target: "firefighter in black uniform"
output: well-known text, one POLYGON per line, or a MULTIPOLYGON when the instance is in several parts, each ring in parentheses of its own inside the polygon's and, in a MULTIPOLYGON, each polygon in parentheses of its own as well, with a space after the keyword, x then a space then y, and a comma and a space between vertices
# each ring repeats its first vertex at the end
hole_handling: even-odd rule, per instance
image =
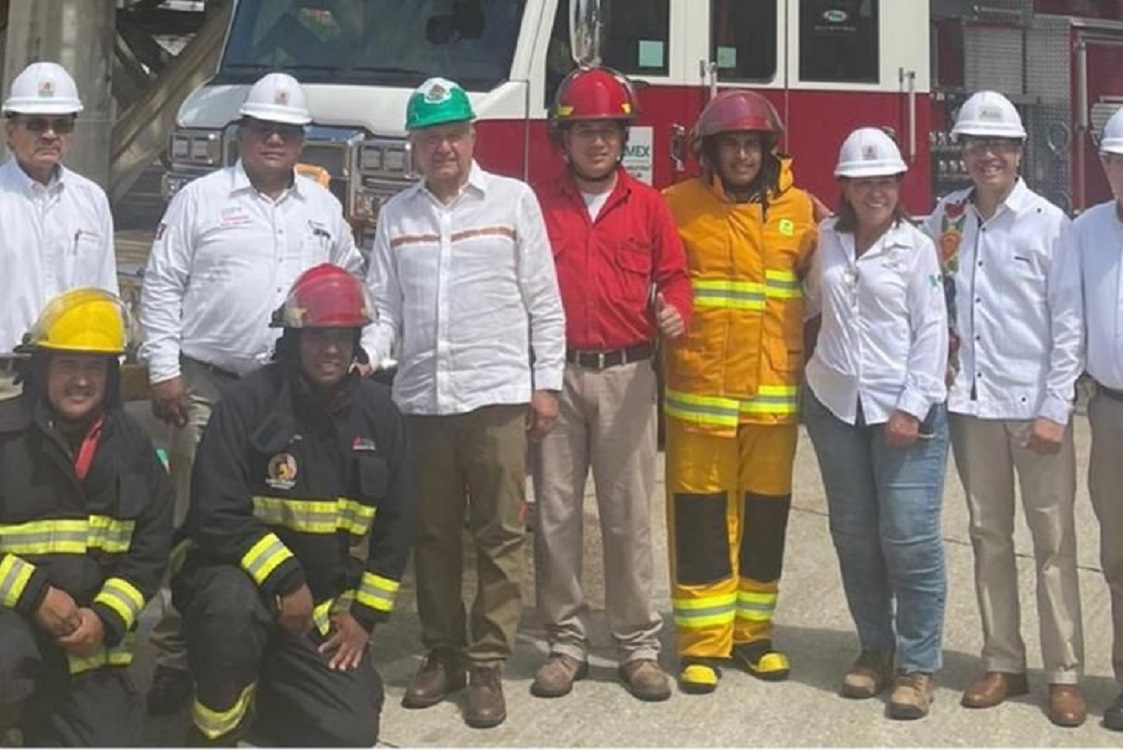
POLYGON ((192 499, 186 525, 189 547, 184 566, 173 582, 174 602, 184 616, 190 668, 197 687, 190 741, 232 745, 249 731, 271 744, 315 746, 372 746, 377 739, 383 690, 367 649, 370 630, 390 614, 414 535, 414 505, 410 486, 405 425, 386 388, 352 373, 362 327, 371 321, 366 290, 342 268, 324 263, 301 274, 273 323, 284 328, 273 363, 232 386, 215 410, 199 445, 192 478, 192 499), (368 552, 362 561, 350 553, 365 540, 368 552))
POLYGON ((133 629, 141 609, 156 591, 168 561, 172 539, 173 490, 148 435, 121 409, 119 359, 126 346, 127 316, 119 298, 101 289, 75 288, 51 300, 19 349, 31 355, 21 366, 24 389, 20 398, 0 403, 0 734, 12 727, 21 727, 26 746, 140 746, 143 709, 125 671, 132 658, 133 629))

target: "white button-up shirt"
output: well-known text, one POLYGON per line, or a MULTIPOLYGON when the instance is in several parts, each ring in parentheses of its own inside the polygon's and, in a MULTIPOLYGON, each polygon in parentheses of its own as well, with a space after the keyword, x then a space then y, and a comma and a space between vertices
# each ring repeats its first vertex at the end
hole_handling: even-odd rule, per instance
POLYGON ((9 354, 35 322, 48 301, 62 292, 77 287, 94 286, 118 293, 113 220, 105 192, 95 183, 60 165, 53 180, 46 186, 28 176, 12 156, 0 168, 0 268, 6 278, 0 298, 0 354, 9 354))
POLYGON ((941 200, 925 227, 939 246, 943 219, 949 207, 962 219, 962 238, 956 259, 946 267, 954 282, 957 331, 961 338, 959 371, 949 393, 948 411, 989 419, 1024 420, 1043 417, 1065 425, 1071 414, 1075 382, 1082 369, 1083 337, 1080 312, 1081 300, 1076 260, 1064 252, 1059 238, 1070 222, 1060 209, 1029 189, 1020 178, 1014 189, 989 220, 983 220, 974 207, 971 189, 958 191, 941 200))
POLYGON ((944 382, 948 351, 947 318, 939 261, 933 243, 921 230, 906 222, 891 228, 860 257, 856 259, 854 233, 836 231, 837 218, 830 218, 821 223, 818 248, 805 284, 805 316, 823 315, 818 341, 806 371, 807 383, 820 401, 839 419, 854 425, 859 401, 866 425, 885 423, 896 408, 923 421, 933 405, 943 401, 947 394, 944 382))
POLYGON ((396 345, 400 347, 399 366, 393 385, 394 398, 402 412, 431 415, 462 414, 486 405, 527 403, 534 389, 561 390, 564 365, 564 319, 552 254, 539 205, 530 187, 517 180, 489 174, 473 162, 469 178, 459 195, 446 206, 419 183, 399 193, 381 209, 368 278, 379 316, 376 352, 379 360, 388 357, 396 345))
POLYGON ((1123 390, 1123 261, 1123 224, 1120 220, 1116 202, 1112 201, 1090 208, 1074 221, 1070 231, 1066 233, 1062 241, 1071 246, 1079 259, 1084 300, 1083 312, 1086 329, 1086 371, 1099 383, 1109 388, 1123 390))
POLYGON ((180 354, 238 374, 250 372, 268 361, 280 329, 269 328, 272 312, 283 303, 295 279, 309 267, 329 261, 362 278, 362 260, 338 200, 327 190, 304 176, 296 176, 292 186, 275 200, 255 190, 240 162, 190 182, 174 197, 158 227, 145 272, 141 298, 141 321, 145 338, 139 357, 148 364, 151 383, 163 382, 180 375, 180 354))

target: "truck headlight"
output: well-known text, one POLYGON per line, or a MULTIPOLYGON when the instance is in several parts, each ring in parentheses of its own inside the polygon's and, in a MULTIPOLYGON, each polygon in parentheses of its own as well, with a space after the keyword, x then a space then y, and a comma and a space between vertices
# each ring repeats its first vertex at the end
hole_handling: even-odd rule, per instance
POLYGON ((361 147, 359 159, 359 168, 362 173, 392 179, 413 179, 412 158, 410 147, 407 142, 399 140, 375 140, 365 142, 361 147))
POLYGON ((169 151, 173 162, 200 166, 217 167, 222 165, 222 138, 220 132, 205 130, 178 130, 171 135, 169 151))

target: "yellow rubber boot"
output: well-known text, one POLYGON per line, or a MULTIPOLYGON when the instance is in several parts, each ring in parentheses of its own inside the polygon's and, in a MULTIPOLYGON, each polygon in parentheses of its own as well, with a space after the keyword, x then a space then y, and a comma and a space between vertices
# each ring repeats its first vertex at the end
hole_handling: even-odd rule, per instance
POLYGON ((693 694, 705 694, 713 692, 716 688, 720 677, 720 671, 717 667, 699 660, 683 660, 679 676, 679 687, 682 692, 693 694))
POLYGON ((782 681, 788 678, 790 671, 790 663, 786 654, 773 648, 770 640, 735 645, 733 649, 733 659, 742 666, 751 674, 759 679, 767 681, 782 681))

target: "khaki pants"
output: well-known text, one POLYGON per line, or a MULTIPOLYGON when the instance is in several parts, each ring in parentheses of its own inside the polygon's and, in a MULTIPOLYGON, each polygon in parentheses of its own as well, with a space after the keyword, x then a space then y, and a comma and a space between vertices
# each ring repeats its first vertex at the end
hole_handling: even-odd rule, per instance
POLYGON ((1060 452, 1052 456, 1039 455, 1021 445, 1033 422, 988 420, 957 414, 951 415, 950 424, 955 463, 966 494, 975 560, 975 582, 984 635, 983 656, 987 670, 1023 674, 1026 670, 1025 645, 1020 633, 1020 617, 1014 543, 1015 483, 1016 474, 1024 511, 1032 537, 1036 570, 1038 615, 1043 662, 1050 684, 1077 683, 1084 656, 1081 609, 1078 589, 1074 513, 1075 485, 1075 457, 1072 423, 1068 425, 1060 452))
POLYGON ((17 385, 14 383, 15 373, 11 372, 0 372, 0 401, 18 397, 22 394, 22 385, 17 385))
POLYGON ((1091 428, 1092 439, 1088 473, 1088 484, 1092 505, 1100 525, 1100 545, 1101 567, 1111 595, 1113 642, 1112 649, 1113 670, 1117 681, 1123 687, 1123 545, 1119 544, 1123 536, 1123 422, 1123 402, 1109 398, 1101 392, 1092 397, 1088 407, 1088 417, 1091 428))
MULTIPOLYGON (((224 389, 237 380, 233 377, 220 374, 198 361, 183 356, 180 369, 188 391, 188 422, 182 427, 171 427, 169 465, 171 477, 176 493, 174 515, 176 529, 185 522, 191 495, 191 474, 196 450, 203 431, 224 389)), ((164 615, 154 627, 151 638, 155 651, 155 661, 161 667, 187 670, 186 645, 181 633, 182 622, 179 614, 172 605, 169 590, 164 586, 160 592, 164 615)))
POLYGON ((441 416, 408 416, 408 424, 415 449, 420 519, 414 554, 418 607, 423 645, 429 650, 463 651, 473 663, 483 666, 501 665, 512 651, 521 609, 521 585, 525 570, 524 545, 525 527, 520 511, 525 497, 527 404, 486 406, 465 414, 441 416), (466 514, 468 526, 475 542, 478 587, 469 623, 462 598, 463 538, 466 514))
POLYGON ((581 585, 583 542, 583 514, 585 483, 591 467, 595 484, 604 554, 605 608, 610 630, 624 660, 658 659, 661 619, 652 606, 653 559, 650 524, 650 504, 655 491, 656 451, 656 378, 650 362, 642 361, 598 371, 570 364, 566 367, 557 424, 531 454, 535 492, 537 525, 534 537, 537 607, 544 620, 551 651, 584 661, 588 653, 584 619, 589 611, 581 585))

